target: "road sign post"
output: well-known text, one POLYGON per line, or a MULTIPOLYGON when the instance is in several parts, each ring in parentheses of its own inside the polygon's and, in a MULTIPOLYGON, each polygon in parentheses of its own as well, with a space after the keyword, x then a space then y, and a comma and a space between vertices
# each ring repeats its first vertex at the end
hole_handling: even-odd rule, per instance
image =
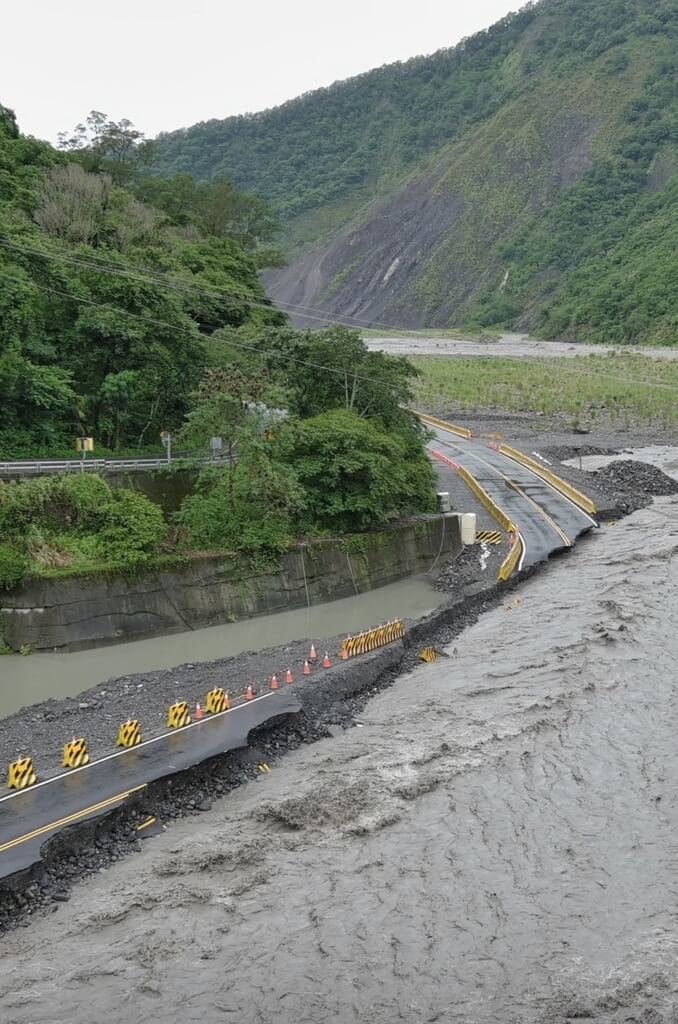
POLYGON ((171 463, 171 433, 168 431, 161 431, 160 437, 162 443, 166 449, 167 455, 167 460, 168 464, 171 463))
POLYGON ((221 437, 215 437, 217 436, 211 438, 210 442, 211 456, 213 460, 220 456, 223 448, 223 442, 221 437))
POLYGON ((92 437, 78 437, 76 440, 76 450, 81 453, 81 472, 84 471, 86 456, 86 452, 94 450, 94 442, 92 437))

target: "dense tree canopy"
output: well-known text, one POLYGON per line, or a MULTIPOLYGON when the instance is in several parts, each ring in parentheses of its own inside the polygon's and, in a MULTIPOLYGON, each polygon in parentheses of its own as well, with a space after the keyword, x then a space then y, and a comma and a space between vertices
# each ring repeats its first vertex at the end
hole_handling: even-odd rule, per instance
MULTIPOLYGON (((235 216, 223 219, 217 229, 198 222, 189 205, 179 216, 142 198, 142 182, 130 175, 124 188, 100 152, 74 148, 77 162, 43 143, 21 137, 12 113, 0 107, 0 387, 3 397, 3 417, 0 426, 0 457, 71 448, 76 434, 93 435, 99 444, 112 448, 156 442, 159 429, 179 426, 207 363, 206 338, 219 327, 282 323, 284 318, 269 305, 258 280, 254 250, 262 239, 270 240, 272 228, 250 226, 250 237, 235 216), (98 170, 87 169, 97 158, 98 170)), ((228 190, 232 209, 237 208, 238 196, 231 186, 228 190)), ((115 151, 116 162, 130 153, 115 151)))
POLYGON ((186 171, 203 180, 224 174, 272 202, 286 218, 334 200, 419 161, 422 155, 459 136, 472 123, 487 117, 529 84, 529 77, 544 66, 563 74, 578 61, 592 59, 618 47, 635 34, 661 35, 676 15, 675 0, 544 0, 539 4, 530 3, 455 47, 383 67, 305 95, 268 111, 206 122, 158 137, 151 165, 164 175, 186 171), (519 60, 519 51, 527 51, 524 60, 519 60))

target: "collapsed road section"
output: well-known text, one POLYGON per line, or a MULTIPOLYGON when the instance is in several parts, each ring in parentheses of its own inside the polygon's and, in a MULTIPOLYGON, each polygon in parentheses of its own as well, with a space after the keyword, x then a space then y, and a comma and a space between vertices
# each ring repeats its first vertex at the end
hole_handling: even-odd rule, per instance
MULTIPOLYGON (((290 668, 280 679, 274 673, 265 692, 257 695, 251 682, 232 706, 223 688, 208 692, 204 710, 199 702, 193 720, 186 701, 177 701, 168 708, 167 731, 142 741, 140 722, 133 719, 120 725, 117 744, 124 748, 91 761, 84 737, 64 744, 63 770, 38 780, 32 757, 23 757, 8 764, 7 783, 12 792, 0 798, 0 879, 14 875, 41 861, 43 849, 50 839, 66 828, 108 814, 155 782, 191 768, 214 757, 246 747, 251 732, 264 726, 271 727, 278 718, 299 713, 303 706, 296 688, 292 690, 293 674, 290 668)), ((339 656, 341 662, 390 646, 404 639, 404 621, 397 619, 344 639, 339 656)), ((309 679, 317 668, 331 685, 332 662, 327 651, 321 659, 313 643, 301 674, 317 691, 322 689, 317 678, 309 679)))
POLYGON ((545 560, 558 551, 571 547, 578 537, 596 527, 594 502, 527 456, 493 439, 475 437, 467 430, 419 413, 421 421, 435 433, 435 441, 430 447, 433 455, 460 467, 470 474, 495 505, 518 529, 523 547, 521 559, 516 568, 529 568, 545 560))
MULTIPOLYGON (((17 789, 0 799, 0 879, 26 870, 41 860, 43 848, 53 836, 70 826, 108 814, 142 792, 151 783, 179 773, 219 755, 247 746, 249 732, 279 717, 300 712, 303 705, 287 684, 281 688, 277 687, 256 698, 249 687, 246 701, 192 723, 189 718, 167 719, 173 730, 142 742, 139 737, 125 749, 88 763, 84 741, 73 740, 72 761, 63 760, 67 770, 38 781, 29 757, 10 765, 9 784, 17 789)), ((468 459, 477 475, 479 464, 491 470, 482 481, 482 490, 503 523, 521 522, 514 534, 514 557, 509 556, 510 572, 534 566, 559 548, 572 546, 574 538, 597 524, 570 495, 562 493, 554 482, 544 479, 538 468, 521 463, 522 453, 507 454, 490 449, 502 461, 501 468, 486 458, 487 446, 464 435, 462 444, 456 445, 455 429, 445 424, 437 427, 439 444, 456 450, 459 460, 468 459), (506 464, 515 465, 511 479, 505 474, 506 464)), ((355 653, 346 640, 341 656, 368 651, 403 638, 403 625, 399 620, 354 639, 355 653)), ((331 667, 326 654, 324 665, 331 667)))
POLYGON ((80 767, 18 790, 0 798, 0 879, 29 867, 40 860, 42 847, 53 835, 70 825, 107 813, 120 805, 151 782, 189 768, 216 755, 246 746, 250 731, 281 715, 298 712, 302 706, 290 687, 261 695, 228 710, 143 742, 80 767))

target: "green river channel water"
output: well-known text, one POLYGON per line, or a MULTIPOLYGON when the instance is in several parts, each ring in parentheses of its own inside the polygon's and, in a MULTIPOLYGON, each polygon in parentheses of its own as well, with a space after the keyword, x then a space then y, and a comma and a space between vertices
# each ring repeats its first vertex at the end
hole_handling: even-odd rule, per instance
POLYGON ((442 596, 434 590, 427 577, 414 577, 373 591, 312 607, 179 633, 70 653, 39 653, 24 657, 17 655, 0 657, 0 717, 5 717, 26 706, 52 698, 58 699, 74 695, 107 680, 136 673, 235 656, 246 651, 257 651, 307 637, 311 639, 358 631, 396 617, 419 617, 432 611, 442 602, 442 596))

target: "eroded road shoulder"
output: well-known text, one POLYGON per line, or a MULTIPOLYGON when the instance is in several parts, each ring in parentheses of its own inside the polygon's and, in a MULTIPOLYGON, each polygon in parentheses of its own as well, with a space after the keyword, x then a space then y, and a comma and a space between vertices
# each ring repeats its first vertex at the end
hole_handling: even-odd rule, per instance
POLYGON ((678 1007, 676 875, 678 703, 675 678, 678 636, 667 624, 678 619, 678 499, 665 498, 600 535, 488 613, 456 640, 448 659, 417 669, 367 705, 360 727, 290 755, 281 769, 232 793, 206 816, 177 824, 168 833, 148 842, 142 854, 81 885, 57 913, 1 940, 0 1017, 15 1024, 145 1021, 334 1022, 451 1021, 526 1022, 571 1020, 673 1022, 678 1007))

